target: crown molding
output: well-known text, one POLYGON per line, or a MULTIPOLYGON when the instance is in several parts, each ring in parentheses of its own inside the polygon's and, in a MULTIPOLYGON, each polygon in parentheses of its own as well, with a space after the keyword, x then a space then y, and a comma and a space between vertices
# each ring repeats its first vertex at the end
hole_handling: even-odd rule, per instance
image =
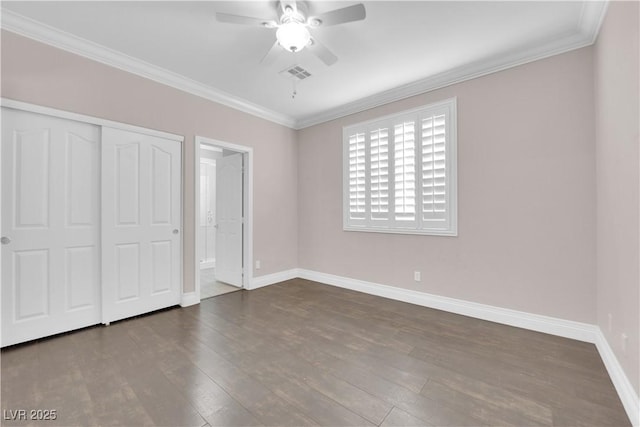
POLYGON ((460 67, 407 84, 299 119, 274 111, 167 70, 41 23, 2 8, 1 27, 18 34, 108 65, 129 72, 275 123, 297 130, 333 120, 417 95, 542 59, 591 45, 596 40, 610 0, 598 1, 585 0, 583 4, 580 18, 575 30, 562 37, 553 39, 541 45, 532 45, 511 53, 493 57, 460 67))
POLYGON ((297 120, 295 129, 301 129, 340 118, 393 102, 494 73, 588 46, 594 43, 607 10, 608 0, 602 1, 591 1, 587 0, 583 4, 579 23, 575 30, 560 38, 552 39, 541 45, 532 45, 516 51, 469 64, 404 85, 337 107, 309 117, 297 120))
POLYGON ((186 77, 106 47, 52 27, 6 9, 1 9, 1 27, 6 30, 113 67, 157 82, 226 106, 278 124, 292 128, 297 124, 293 118, 216 89, 186 77))
POLYGON ((600 29, 607 11, 608 10, 609 0, 604 0, 602 1, 584 1, 582 9, 579 24, 579 29, 585 38, 591 41, 590 45, 596 42, 600 29))

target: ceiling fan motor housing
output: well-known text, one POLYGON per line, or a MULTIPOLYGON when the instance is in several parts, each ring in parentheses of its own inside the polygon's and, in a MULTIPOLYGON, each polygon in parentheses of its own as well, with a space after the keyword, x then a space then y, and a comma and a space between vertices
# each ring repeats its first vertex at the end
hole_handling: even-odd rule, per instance
POLYGON ((306 3, 301 1, 300 2, 292 1, 281 1, 278 5, 278 19, 280 24, 284 24, 293 22, 304 25, 306 22, 308 13, 308 9, 306 3))

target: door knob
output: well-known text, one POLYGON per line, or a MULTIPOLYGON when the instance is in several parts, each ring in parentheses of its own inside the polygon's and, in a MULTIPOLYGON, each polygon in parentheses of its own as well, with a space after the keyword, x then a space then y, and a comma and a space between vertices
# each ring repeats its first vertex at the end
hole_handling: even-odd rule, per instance
POLYGON ((179 230, 177 229, 175 229, 171 232, 174 234, 179 234, 179 230))
POLYGON ((7 237, 1 237, 0 239, 0 243, 4 245, 11 243, 11 238, 7 237))

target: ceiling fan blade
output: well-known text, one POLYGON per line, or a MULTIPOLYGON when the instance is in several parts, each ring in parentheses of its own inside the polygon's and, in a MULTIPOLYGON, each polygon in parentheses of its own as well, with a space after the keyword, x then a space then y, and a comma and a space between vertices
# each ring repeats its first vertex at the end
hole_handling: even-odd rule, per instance
POLYGON ((276 24, 275 21, 267 19, 263 19, 245 16, 236 15, 216 12, 215 16, 217 21, 220 22, 238 24, 244 25, 261 26, 265 26, 265 24, 270 23, 276 24))
POLYGON ((319 20, 322 26, 329 26, 366 19, 366 11, 363 4, 357 4, 349 7, 334 10, 323 14, 310 17, 308 21, 313 25, 314 20, 319 20))
POLYGON ((307 48, 319 58, 323 62, 328 66, 332 65, 336 62, 338 58, 325 46, 319 42, 314 37, 311 44, 307 48))
POLYGON ((273 63, 281 49, 277 40, 276 41, 272 46, 270 49, 260 61, 260 64, 265 65, 269 65, 273 63))

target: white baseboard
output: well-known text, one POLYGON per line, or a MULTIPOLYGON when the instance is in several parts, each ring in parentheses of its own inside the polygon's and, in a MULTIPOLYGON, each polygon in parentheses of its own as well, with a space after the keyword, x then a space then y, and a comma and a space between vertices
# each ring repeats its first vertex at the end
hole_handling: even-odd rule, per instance
POLYGON ((292 269, 284 271, 266 275, 255 277, 251 280, 251 286, 246 289, 251 290, 270 285, 299 277, 299 269, 292 269))
POLYGON ((629 418, 633 426, 640 427, 640 401, 639 397, 628 378, 601 330, 599 327, 596 335, 596 339, 595 343, 601 357, 629 418))
POLYGON ((186 307, 200 303, 200 298, 198 293, 194 291, 193 292, 183 293, 181 297, 180 307, 186 307))
POLYGON ((467 301, 369 282, 323 273, 301 269, 298 277, 348 289, 423 306, 499 323, 564 337, 594 343, 597 327, 594 325, 529 313, 467 301))

